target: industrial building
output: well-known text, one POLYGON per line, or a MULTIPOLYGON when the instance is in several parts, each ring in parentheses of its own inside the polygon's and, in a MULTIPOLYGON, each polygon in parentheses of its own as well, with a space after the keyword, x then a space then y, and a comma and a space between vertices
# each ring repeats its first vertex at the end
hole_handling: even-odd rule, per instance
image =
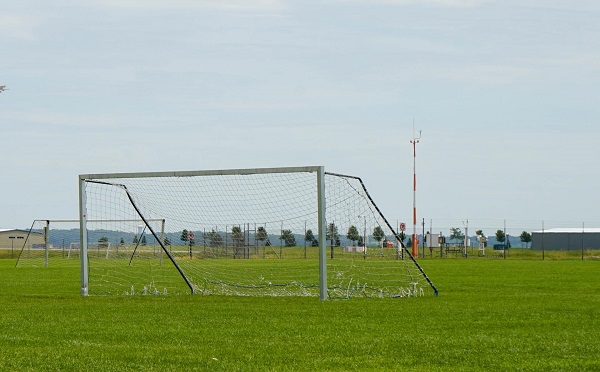
POLYGON ((24 245, 28 248, 44 247, 44 235, 39 232, 29 232, 28 230, 12 229, 0 229, 0 250, 8 250, 12 252, 20 252, 24 245))
POLYGON ((600 249, 600 228, 585 228, 557 228, 532 232, 532 244, 531 248, 534 250, 564 250, 600 249))

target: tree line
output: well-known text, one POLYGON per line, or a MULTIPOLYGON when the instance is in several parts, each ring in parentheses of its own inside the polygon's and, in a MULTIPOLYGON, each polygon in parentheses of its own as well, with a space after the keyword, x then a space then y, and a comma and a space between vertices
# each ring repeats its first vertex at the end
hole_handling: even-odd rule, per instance
MULTIPOLYGON (((509 236, 504 230, 498 229, 495 233, 495 238, 498 243, 502 244, 507 243, 507 247, 510 248, 510 243, 509 236)), ((458 241, 462 241, 466 238, 462 230, 463 229, 453 227, 450 231, 449 239, 458 241)), ((519 237, 521 242, 527 247, 528 247, 532 240, 532 234, 526 231, 522 231, 519 237)), ((475 233, 477 237, 486 237, 482 230, 477 230, 475 233)))
MULTIPOLYGON (((225 245, 223 233, 213 230, 203 233, 204 243, 213 246, 221 246, 225 245)), ((246 238, 244 233, 239 226, 232 226, 230 233, 230 241, 233 246, 242 246, 246 243, 246 238)), ((341 240, 337 225, 331 223, 327 225, 326 236, 326 240, 335 246, 341 246, 341 240)), ((364 246, 364 238, 356 226, 352 225, 348 229, 346 233, 346 238, 351 241, 353 245, 364 246)), ((290 229, 282 229, 278 237, 286 247, 298 246, 296 236, 290 229)), ((257 228, 253 238, 261 245, 268 246, 272 245, 266 228, 261 226, 257 228)), ((309 245, 315 247, 320 244, 312 229, 308 229, 304 234, 304 241, 309 245)), ((190 239, 189 229, 182 229, 179 239, 185 245, 189 245, 193 246, 197 244, 195 237, 190 239)), ((383 230, 380 226, 376 226, 373 230, 371 236, 379 243, 387 241, 386 236, 383 230)), ((169 245, 172 243, 165 238, 165 245, 169 245)))

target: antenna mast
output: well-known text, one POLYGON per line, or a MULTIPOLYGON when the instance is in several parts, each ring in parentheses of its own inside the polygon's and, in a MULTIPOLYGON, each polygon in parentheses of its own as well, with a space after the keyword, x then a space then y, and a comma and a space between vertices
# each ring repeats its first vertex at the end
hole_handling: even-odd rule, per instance
POLYGON ((416 227, 417 223, 416 195, 417 180, 416 175, 416 145, 420 142, 421 134, 421 130, 419 130, 419 135, 420 136, 416 137, 415 132, 415 124, 413 118, 413 138, 410 142, 413 146, 413 223, 412 246, 412 253, 413 257, 418 257, 418 247, 416 227))

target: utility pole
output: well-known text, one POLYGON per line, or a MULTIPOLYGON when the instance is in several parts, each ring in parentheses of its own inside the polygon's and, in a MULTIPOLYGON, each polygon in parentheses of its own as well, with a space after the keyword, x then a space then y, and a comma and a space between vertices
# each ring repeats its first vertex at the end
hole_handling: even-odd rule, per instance
POLYGON ((423 249, 422 248, 423 256, 424 257, 425 255, 425 242, 426 238, 425 231, 425 220, 426 219, 422 218, 422 240, 421 244, 423 249))
POLYGON ((413 120, 413 138, 410 142, 413 146, 413 223, 412 246, 412 253, 413 257, 418 257, 418 244, 416 244, 417 228, 416 194, 417 181, 416 174, 416 145, 420 142, 421 134, 421 130, 419 130, 419 136, 416 138, 415 133, 414 118, 413 120))
POLYGON ((469 244, 468 227, 469 223, 468 218, 465 222, 465 220, 462 221, 465 228, 464 248, 464 254, 463 254, 466 259, 468 253, 467 251, 467 248, 469 244))

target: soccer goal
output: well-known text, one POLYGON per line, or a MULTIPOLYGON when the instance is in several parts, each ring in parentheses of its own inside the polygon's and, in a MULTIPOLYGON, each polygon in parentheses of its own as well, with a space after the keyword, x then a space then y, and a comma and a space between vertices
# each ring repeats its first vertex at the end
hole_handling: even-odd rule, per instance
POLYGON ((303 167, 243 169, 172 172, 80 175, 80 239, 82 294, 185 294, 260 296, 314 296, 323 299, 360 297, 407 297, 437 294, 437 290, 417 262, 404 247, 397 234, 372 199, 360 178, 327 172, 320 166, 303 167), (117 250, 114 244, 99 255, 98 237, 91 237, 91 232, 99 230, 119 234, 139 237, 117 250), (157 250, 147 246, 149 239, 157 243, 157 250), (160 227, 153 221, 163 219, 160 227), (147 237, 143 243, 139 236, 147 237))
MULTIPOLYGON (((16 267, 30 267, 71 266, 80 264, 80 219, 36 219, 32 223, 23 240, 16 262, 16 267)), ((90 220, 90 229, 88 233, 88 255, 97 257, 101 256, 108 259, 112 256, 125 254, 136 245, 135 241, 144 243, 145 249, 152 248, 158 258, 163 255, 159 244, 153 239, 144 235, 143 221, 138 217, 137 219, 108 221, 90 220), (107 226, 111 227, 120 224, 134 224, 139 228, 131 233, 99 228, 94 230, 94 226, 107 226)), ((164 219, 149 219, 148 223, 152 224, 160 236, 164 235, 164 219)))

